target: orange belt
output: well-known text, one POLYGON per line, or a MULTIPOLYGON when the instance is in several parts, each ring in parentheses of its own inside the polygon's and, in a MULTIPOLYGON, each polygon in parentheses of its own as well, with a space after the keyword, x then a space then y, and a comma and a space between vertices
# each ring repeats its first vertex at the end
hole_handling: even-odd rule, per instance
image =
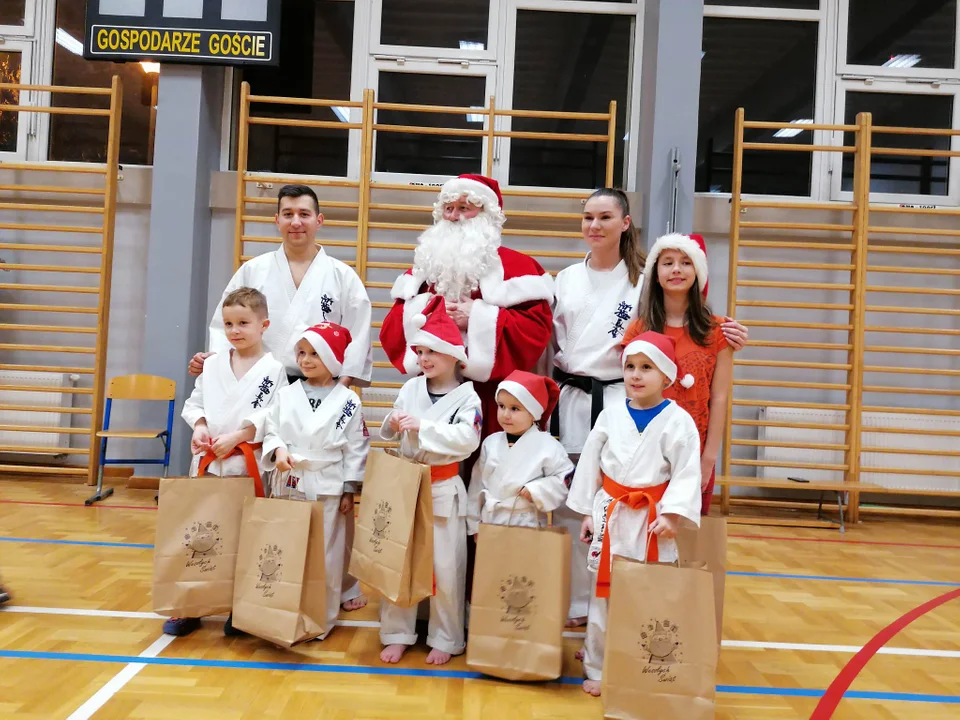
MULTIPOLYGON (((619 502, 623 502, 636 511, 648 505, 648 528, 658 518, 656 503, 660 501, 668 486, 668 482, 652 487, 634 488, 621 485, 602 473, 603 490, 614 499, 608 506, 596 587, 596 597, 608 598, 610 591, 611 560, 610 555, 610 521, 614 509, 619 502)), ((657 535, 652 535, 650 539, 646 560, 650 562, 659 562, 657 535)))
MULTIPOLYGON (((241 442, 234 449, 228 457, 235 455, 243 455, 246 461, 247 471, 253 480, 255 485, 255 492, 257 497, 265 497, 264 489, 262 484, 261 475, 255 455, 254 450, 262 448, 262 443, 257 443, 253 444, 246 442, 241 442)), ((198 475, 202 476, 209 465, 214 461, 218 459, 213 452, 209 452, 201 459, 198 470, 198 475)))
POLYGON ((431 466, 431 482, 438 482, 455 477, 459 474, 459 463, 452 463, 445 465, 441 465, 431 466))

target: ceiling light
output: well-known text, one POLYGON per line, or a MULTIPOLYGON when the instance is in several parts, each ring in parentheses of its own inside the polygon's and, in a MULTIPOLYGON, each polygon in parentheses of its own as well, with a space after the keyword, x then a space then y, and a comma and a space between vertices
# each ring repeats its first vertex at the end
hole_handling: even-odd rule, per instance
POLYGON ((160 63, 151 61, 142 61, 139 63, 145 73, 150 74, 159 74, 160 70, 160 63))
POLYGON ((479 50, 481 51, 485 49, 485 44, 482 42, 469 41, 461 40, 459 44, 460 49, 465 50, 479 50))
POLYGON ((74 54, 82 56, 84 47, 82 43, 67 32, 61 28, 57 28, 55 35, 56 43, 60 45, 65 49, 74 54))
POLYGON ((341 122, 350 122, 351 108, 342 106, 332 106, 331 109, 337 117, 341 122))
MULTIPOLYGON (((480 113, 470 113, 466 115, 466 121, 469 123, 483 123, 488 115, 480 113)), ((471 109, 484 110, 483 106, 471 106, 470 105, 471 109)))
POLYGON ((883 67, 896 68, 909 68, 919 64, 921 57, 919 54, 898 54, 890 57, 890 59, 883 64, 883 67))
MULTIPOLYGON (((773 136, 777 138, 794 138, 806 130, 799 128, 783 128, 776 131, 773 136)), ((790 122, 794 124, 813 124, 813 119, 806 118, 808 119, 796 119, 790 122)))

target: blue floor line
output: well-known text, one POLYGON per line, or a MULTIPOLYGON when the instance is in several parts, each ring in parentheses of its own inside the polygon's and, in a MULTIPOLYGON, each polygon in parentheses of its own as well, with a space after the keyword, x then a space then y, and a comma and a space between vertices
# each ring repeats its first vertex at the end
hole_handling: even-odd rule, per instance
POLYGON ((34 538, 10 537, 0 536, 0 542, 32 543, 35 544, 56 544, 78 546, 108 547, 123 548, 148 549, 153 549, 153 544, 115 542, 69 540, 34 538))
MULTIPOLYGON (((308 672, 338 674, 372 675, 414 677, 429 677, 441 679, 493 679, 473 671, 419 669, 409 668, 302 663, 239 661, 190 658, 164 657, 147 658, 138 656, 55 652, 0 650, 0 659, 45 660, 111 663, 140 663, 145 665, 308 672)), ((848 691, 844 698, 890 701, 960 704, 960 696, 870 691, 848 691)), ((787 697, 799 697, 820 698, 825 690, 798 688, 778 688, 730 685, 718 685, 715 690, 722 694, 740 694, 787 697)), ((575 677, 563 677, 555 682, 565 685, 580 685, 582 678, 575 677)))

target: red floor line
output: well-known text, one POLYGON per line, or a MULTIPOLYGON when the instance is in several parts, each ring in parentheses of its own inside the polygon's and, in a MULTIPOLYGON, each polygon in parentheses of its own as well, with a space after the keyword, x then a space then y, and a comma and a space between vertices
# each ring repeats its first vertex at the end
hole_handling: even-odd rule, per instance
POLYGON ((912 547, 919 548, 960 550, 960 545, 940 544, 910 543, 862 540, 848 540, 836 538, 812 538, 792 536, 769 536, 763 535, 729 534, 728 538, 803 542, 826 543, 858 545, 870 545, 896 547, 912 547))
POLYGON ((17 505, 40 506, 69 507, 84 507, 110 509, 149 510, 157 510, 156 506, 119 505, 98 503, 88 506, 83 503, 65 503, 38 501, 22 501, 0 500, 0 504, 12 504, 17 505))
POLYGON ((943 604, 960 597, 960 587, 919 606, 910 611, 880 631, 853 656, 837 675, 825 692, 809 720, 829 720, 848 689, 872 657, 901 631, 918 618, 943 604))

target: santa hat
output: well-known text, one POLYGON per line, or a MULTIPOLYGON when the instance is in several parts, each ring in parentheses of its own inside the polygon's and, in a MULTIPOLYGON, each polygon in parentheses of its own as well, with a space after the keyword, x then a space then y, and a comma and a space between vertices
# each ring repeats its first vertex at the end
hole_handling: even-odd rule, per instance
POLYGON ((334 323, 323 322, 306 329, 300 339, 306 340, 315 350, 323 363, 334 378, 341 374, 346 349, 352 340, 350 332, 344 327, 334 323))
POLYGON ((556 407, 559 398, 560 390, 556 382, 550 378, 523 371, 514 371, 497 386, 497 393, 503 390, 515 397, 540 425, 541 429, 546 429, 546 424, 550 416, 556 407))
POLYGON ((428 303, 421 314, 414 315, 410 321, 414 331, 408 339, 409 346, 414 348, 420 346, 428 348, 436 352, 452 356, 463 363, 467 363, 467 358, 464 345, 459 328, 447 314, 444 297, 435 295, 428 303))
POLYGON ((496 214, 501 211, 503 204, 502 196, 498 182, 491 178, 476 174, 463 174, 446 182, 442 187, 440 193, 440 202, 449 202, 466 194, 469 201, 481 206, 487 211, 496 214))
POLYGON ((708 288, 708 268, 705 241, 701 235, 695 234, 688 235, 677 233, 671 233, 657 239, 647 256, 644 272, 644 285, 648 286, 653 280, 659 255, 663 250, 670 249, 679 250, 688 256, 693 263, 698 282, 704 297, 706 297, 708 288))
MULTIPOLYGON (((676 345, 674 339, 659 333, 648 331, 637 336, 624 348, 621 359, 623 368, 629 357, 641 353, 647 356, 662 373, 668 377, 671 386, 677 380, 678 370, 676 359, 676 345)), ((688 389, 694 385, 695 379, 691 374, 685 374, 680 381, 681 386, 688 389)))

